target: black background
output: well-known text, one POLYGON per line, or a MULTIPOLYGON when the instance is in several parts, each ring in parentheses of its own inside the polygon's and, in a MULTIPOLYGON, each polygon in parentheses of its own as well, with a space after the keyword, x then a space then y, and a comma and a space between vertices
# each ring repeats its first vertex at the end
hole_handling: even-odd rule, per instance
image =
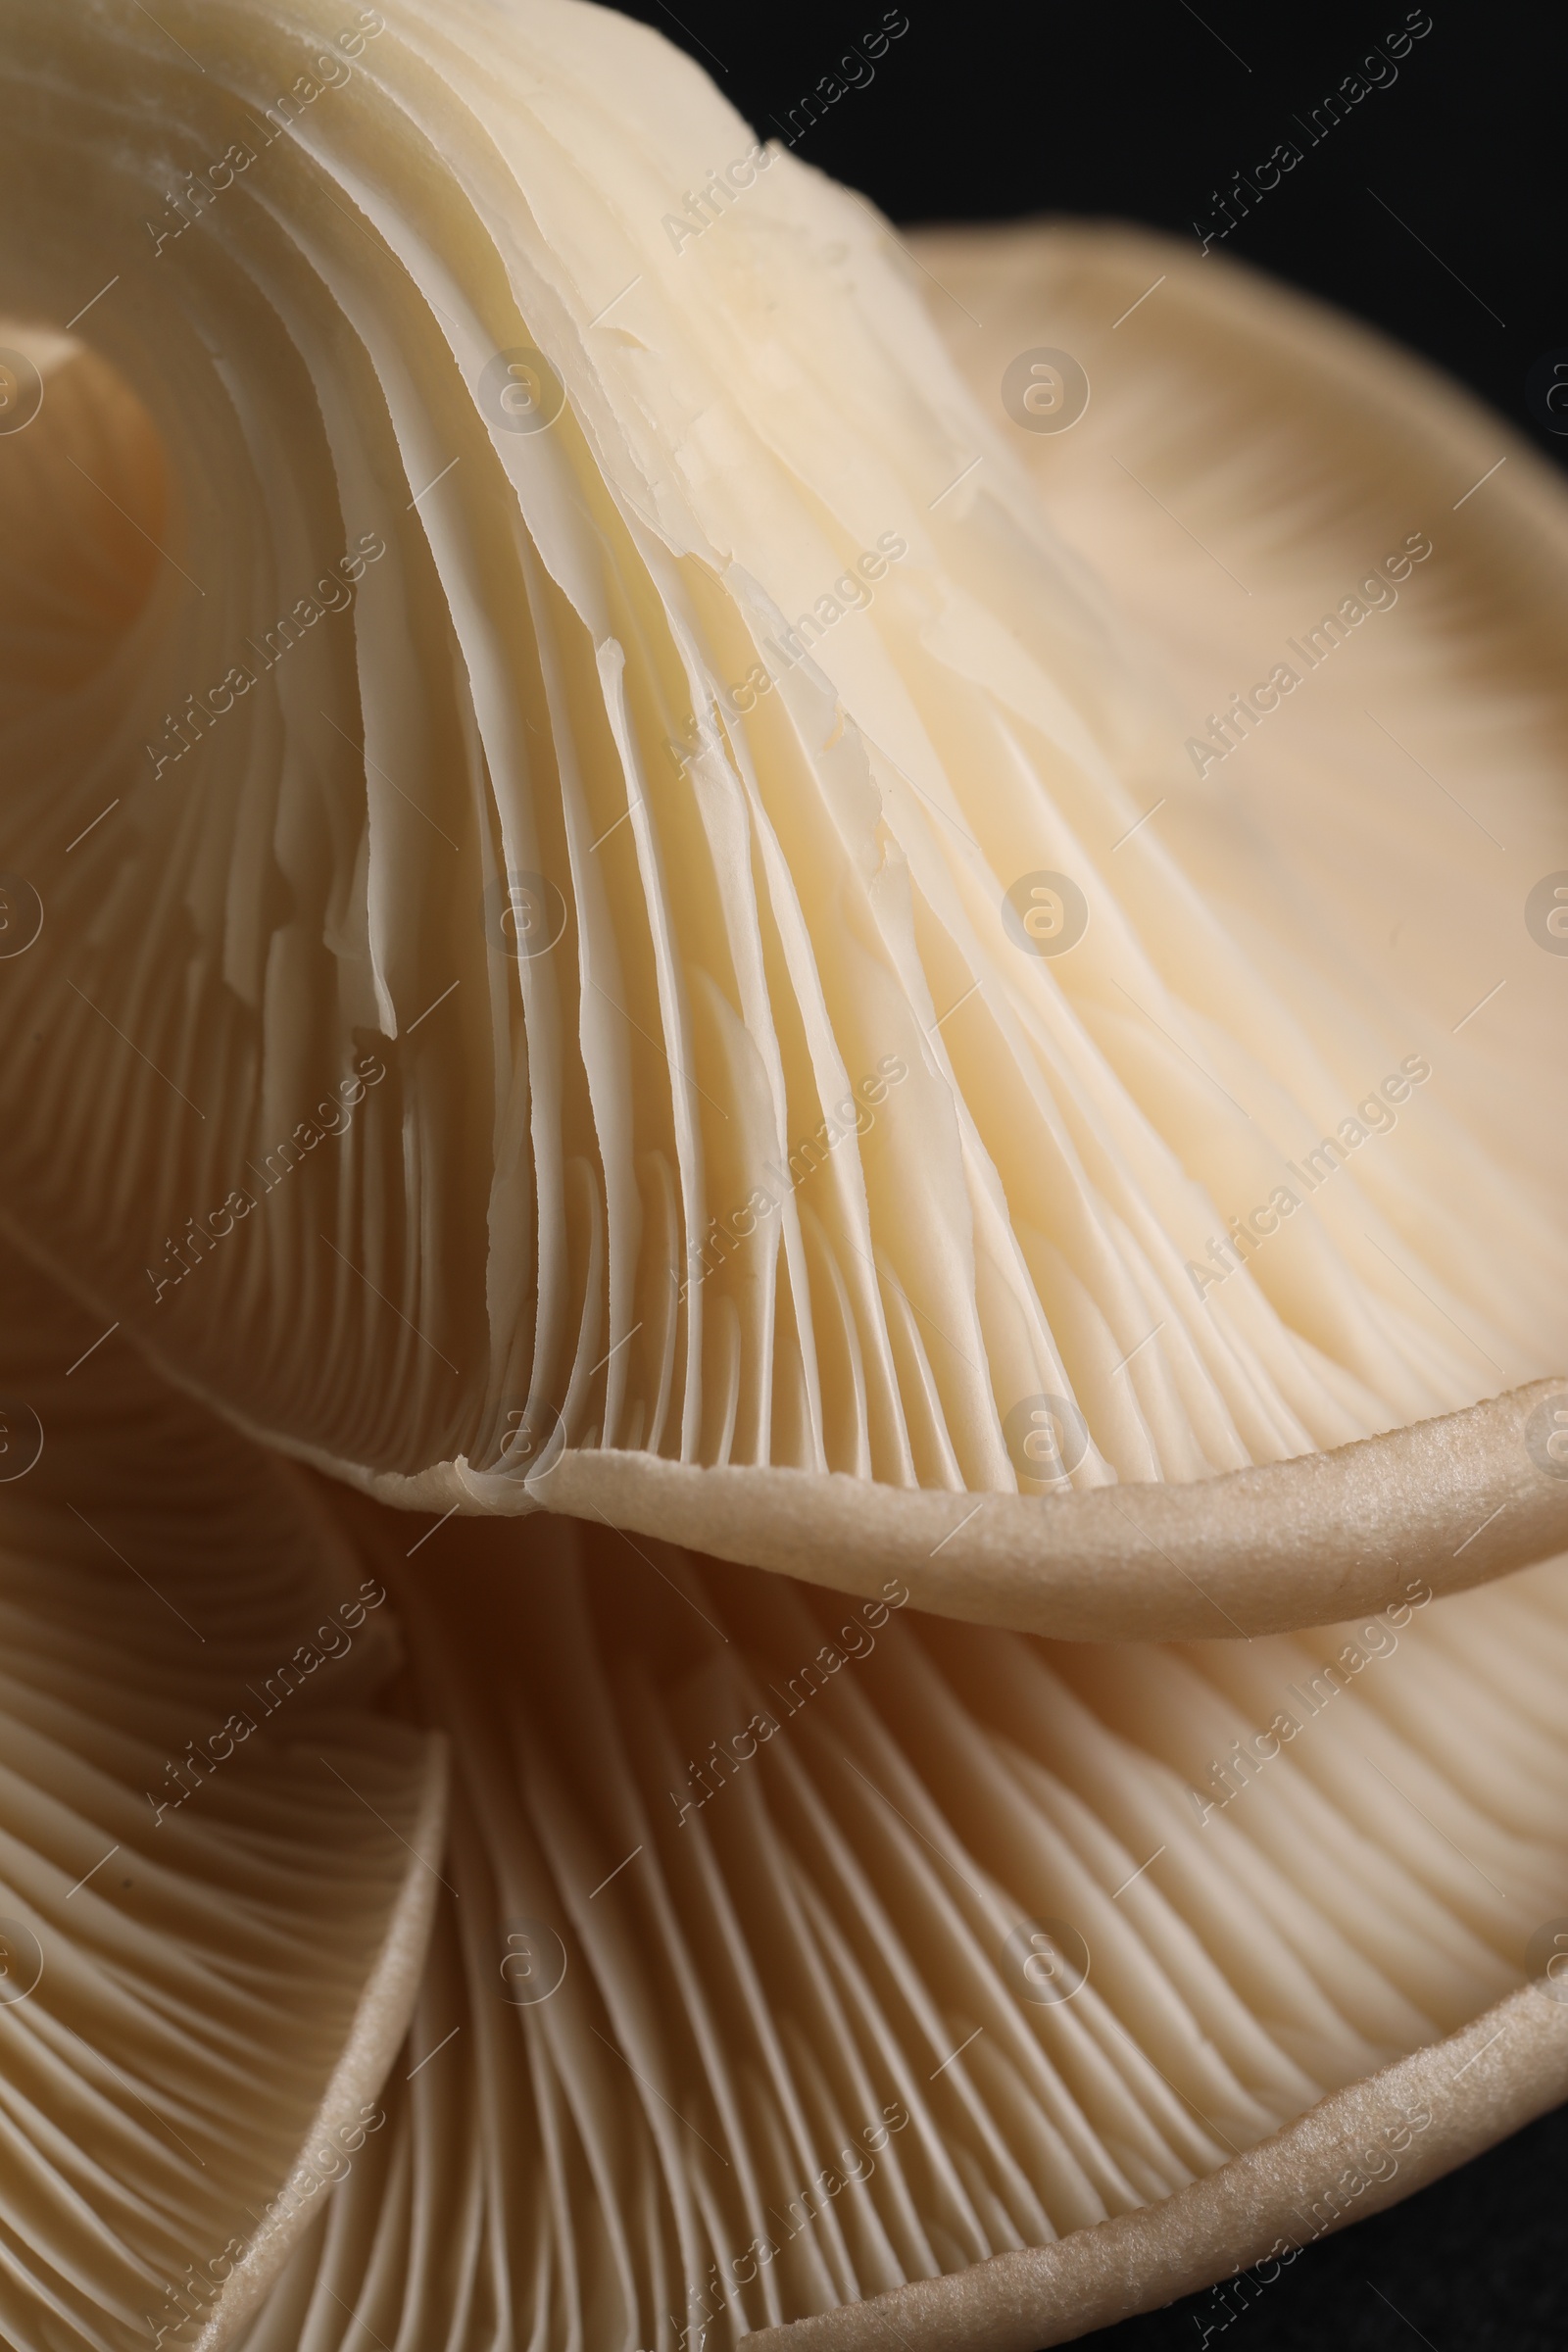
MULTIPOLYGON (((953 0, 901 0, 909 29, 887 48, 868 85, 849 90, 795 145, 800 158, 865 192, 898 224, 1063 213, 1126 219, 1194 237, 1194 221, 1218 225, 1214 195, 1291 139, 1303 158, 1227 237, 1222 248, 1352 311, 1464 379, 1554 458, 1568 462, 1568 438, 1553 438, 1531 414, 1525 379, 1539 359, 1568 350, 1562 240, 1567 159, 1568 16, 1558 0, 1429 2, 1432 30, 1414 43, 1392 85, 1373 90, 1314 148, 1296 122, 1353 73, 1373 43, 1406 24, 1405 0, 1351 6, 1230 0, 1020 0, 1003 12, 953 0)), ((659 27, 705 66, 723 92, 765 136, 789 135, 785 118, 853 45, 883 23, 885 0, 829 0, 788 9, 742 0, 630 0, 625 12, 659 27)))
MULTIPOLYGON (((1406 6, 1241 5, 1239 0, 1023 0, 1006 12, 946 0, 903 0, 909 29, 888 47, 867 86, 848 90, 795 146, 802 159, 862 190, 898 224, 1064 214, 1120 218, 1187 235, 1217 223, 1214 194, 1291 138, 1303 160, 1226 238, 1223 248, 1358 315, 1466 382, 1553 459, 1568 463, 1568 440, 1547 432, 1526 385, 1538 362, 1568 354, 1563 234, 1568 160, 1568 15, 1555 0, 1530 7, 1429 0, 1432 28, 1398 65, 1398 80, 1368 95, 1314 148, 1295 123, 1356 69, 1372 43, 1405 25, 1406 6)), ((1205 2340, 1219 2352, 1329 2346, 1347 2352, 1563 2352, 1568 2343, 1568 2110, 1563 2110, 1404 2204, 1310 2248, 1230 2322, 1206 2293, 1088 2339, 1111 2352, 1190 2352, 1205 2340)), ((883 0, 783 8, 737 0, 633 0, 627 10, 690 51, 762 135, 789 137, 785 117, 858 38, 883 24, 883 0)))

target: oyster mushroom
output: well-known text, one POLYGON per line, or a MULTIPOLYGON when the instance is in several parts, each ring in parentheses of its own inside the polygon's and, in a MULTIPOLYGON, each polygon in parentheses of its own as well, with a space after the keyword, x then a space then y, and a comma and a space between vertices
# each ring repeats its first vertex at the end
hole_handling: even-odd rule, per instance
POLYGON ((0 2328, 14 2344, 122 2346, 160 2340, 209 2309, 232 2274, 231 2301, 260 2291, 356 2149, 388 2120, 379 2095, 416 1989, 437 1894, 445 1794, 443 1742, 387 1718, 375 1703, 399 1657, 387 1597, 299 1478, 120 1354, 91 1352, 98 1328, 7 1252, 0 1347, 0 1601, 6 1647, 0 1714, 0 2130, 6 2147, 0 2216, 0 2328))
POLYGON ((456 1519, 408 1561, 407 1522, 362 1503, 359 1534, 404 1606, 427 1711, 454 1739, 454 1837, 430 1969, 385 2133, 303 2240, 246 2352, 431 2340, 462 2319, 456 2342, 797 2345, 1039 2348, 1274 2258, 1410 2190, 1560 2098, 1568 2084, 1568 2008, 1543 1977, 1568 1893, 1562 1674, 1568 1661, 1568 1593, 1555 1564, 1482 1591, 1298 1637, 1172 1647, 1054 1643, 915 1614, 893 1590, 869 1604, 554 1516, 518 1529, 456 1519))
MULTIPOLYGON (((1550 2103, 1568 2073, 1564 2012, 1545 1974, 1563 1901, 1560 1568, 1447 1600, 1564 1541, 1560 1080, 1538 1064, 1558 964, 1525 915, 1561 848, 1551 621, 1565 595, 1561 500, 1509 450, 1507 571, 1478 420, 1420 373, 1284 298, 1122 236, 933 240, 926 268, 978 293, 971 339, 858 201, 767 149, 662 41, 598 10, 180 8, 75 19, 11 0, 0 90, 9 215, 4 613, 5 1231, 46 1274, 18 1279, 26 1384, 104 1340, 104 1478, 135 1497, 139 1409, 357 1551, 414 1631, 411 1673, 354 1734, 383 1772, 396 1857, 337 1802, 309 1826, 334 1966, 312 2073, 245 2086, 221 2196, 285 2187, 337 2081, 377 2081, 412 2010, 413 2035, 340 2186, 221 2253, 195 2194, 74 2277, 61 2341, 118 2342, 124 2293, 182 2230, 191 2341, 318 2346, 351 2336, 629 2344, 786 2327, 795 2342, 1044 2343, 1371 2210, 1550 2103), (1359 610, 1273 705, 1247 697, 1275 621, 1311 632, 1323 601, 1359 610), (1185 495, 1224 524, 1231 610, 1164 537, 1185 495), (431 1882, 427 1725, 459 1751, 445 1886, 431 1882), (1349 677, 1396 752, 1444 776, 1454 817, 1344 728, 1349 677), (1083 348, 1096 399, 1060 439, 1013 388, 1073 383, 1083 348), (1454 995, 1453 892, 1498 984, 1454 995), (416 1997, 407 1955, 433 1893, 431 1959, 416 1997), (1507 868, 1467 849, 1506 805, 1507 868), (1393 839, 1415 902, 1384 925, 1393 839), (335 1475, 339 1492, 255 1453, 255 1440, 335 1475)), ((268 1589, 270 1521, 216 1518, 228 1606, 268 1589)), ((207 1521, 179 1479, 157 1504, 176 1560, 207 1521)), ((92 2141, 58 2082, 48 2131, 92 2141)))
MULTIPOLYGON (((406 1503, 589 1511, 803 1576, 912 1574, 932 1606, 1069 1632, 1210 1632, 1220 1621, 1166 1552, 1250 1630, 1380 1602, 1411 1562, 1448 1584, 1541 1557, 1563 1528, 1563 1487, 1532 1476, 1518 1431, 1565 1356, 1564 1247, 1547 1209, 1563 1125, 1500 1090, 1441 967, 1378 971, 1360 936, 1362 870, 1297 880, 1211 772, 1193 777, 1170 669, 1053 534, 1020 476, 1013 422, 968 398, 880 223, 857 199, 757 143, 697 73, 651 33, 587 9, 363 13, 338 35, 310 13, 233 5, 152 33, 129 5, 95 17, 90 52, 57 12, 12 8, 7 199, 28 229, 6 300, 92 338, 4 455, 17 580, 51 617, 47 645, 13 631, 7 860, 49 918, 5 978, 15 1020, 38 1044, 4 1075, 12 1229, 175 1378, 262 1436, 406 1503), (1157 1486, 1151 1542, 1131 1543, 1118 1486, 1157 1486)), ((1355 645, 1363 685, 1394 714, 1465 626, 1475 662, 1497 629, 1482 505, 1436 519, 1432 610, 1355 645)), ((1421 386, 1422 437, 1362 396, 1366 363, 1312 374, 1384 493, 1358 572, 1383 554, 1394 484, 1426 480, 1446 510, 1478 435, 1421 386)), ((1233 472, 1263 480, 1285 425, 1255 393, 1301 337, 1287 310, 1228 380, 1233 472)), ((1504 894, 1516 983, 1488 1020, 1505 1029, 1553 977, 1504 894)), ((1555 812, 1541 776, 1511 780, 1512 857, 1543 859, 1555 812)), ((1501 925, 1471 858, 1472 921, 1501 925)), ((1531 542, 1549 571, 1555 508, 1531 542)), ((1158 416, 1159 358, 1137 380, 1158 416)))
POLYGON ((1415 2186, 1550 2103, 1568 2082, 1568 2017, 1545 1972, 1565 1928, 1564 1577, 1555 1564, 1440 1601, 1419 1583, 1379 1617, 1301 1636, 1180 1646, 1063 1644, 916 1614, 897 1582, 871 1603, 562 1518, 420 1523, 278 1468, 112 1348, 22 1268, 6 1267, 29 1338, 4 1364, 42 1402, 46 1451, 0 1502, 7 1621, 31 1672, 7 1686, 6 1967, 46 1965, 5 2014, 4 2095, 33 2190, 7 2208, 7 2331, 48 2345, 352 2346, 361 2340, 678 2345, 777 2329, 779 2342, 1044 2345, 1303 2243, 1415 2186), (418 1723, 443 1726, 456 1764, 445 1850, 438 1843, 439 1769, 418 1723), (390 1608, 404 1625, 413 1678, 384 1689, 390 1608), (231 1701, 260 1720, 230 1756, 213 1737, 231 1701))

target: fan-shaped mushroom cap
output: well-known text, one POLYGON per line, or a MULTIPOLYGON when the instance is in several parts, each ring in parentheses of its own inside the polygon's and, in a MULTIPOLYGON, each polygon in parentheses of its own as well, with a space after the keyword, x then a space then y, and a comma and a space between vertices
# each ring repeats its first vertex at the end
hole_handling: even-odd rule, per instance
MULTIPOLYGON (((495 9, 177 7, 154 42, 143 11, 108 0, 88 45, 69 14, 12 0, 0 75, 7 215, 20 225, 6 299, 83 334, 101 359, 36 346, 45 398, 25 429, 0 439, 13 574, 32 616, 4 639, 7 864, 38 938, 0 970, 18 1033, 0 1087, 16 1226, 177 1379, 227 1414, 392 1498, 466 1509, 597 1511, 800 1574, 852 1582, 843 1528, 897 1561, 932 1607, 1090 1633, 1208 1631, 1214 1612, 1183 1578, 1201 1543, 1226 1593, 1263 1573, 1251 1559, 1259 1514, 1281 1535, 1259 1616, 1298 1624, 1393 1590, 1414 1535, 1424 1572, 1448 1583, 1494 1574, 1559 1542, 1568 1488, 1537 1472, 1519 1432, 1565 1354, 1565 1250, 1546 1209, 1562 1137, 1500 1087, 1559 968, 1521 929, 1518 877, 1547 871, 1555 816, 1539 767, 1563 524, 1542 514, 1508 583, 1493 567, 1474 420, 1401 365, 1337 345, 1326 363, 1283 297, 1255 328, 1247 302, 1171 264, 1168 286, 1127 320, 1126 430, 1074 483, 1069 523, 1125 564, 1159 495, 1142 477, 1212 454, 1260 587, 1225 584, 1240 648, 1287 613, 1311 629, 1322 578, 1364 621, 1340 621, 1373 719, 1431 759, 1430 713, 1506 765, 1510 881, 1423 803, 1412 937, 1464 892, 1477 940, 1509 942, 1500 1005, 1467 1033, 1451 969, 1427 940, 1396 968, 1362 936, 1389 816, 1427 785, 1289 711, 1217 716, 1201 781, 1181 667, 1201 605, 1127 623, 1052 532, 1017 463, 1041 439, 973 401, 885 231, 854 196, 762 147, 690 65, 644 29, 564 0, 495 9), (1416 541, 1435 552, 1396 616, 1353 594, 1371 564, 1416 541), (1257 811, 1212 746, 1309 783, 1257 811), (1157 1487, 1154 1545, 1121 1527, 1119 1489, 1157 1487), (1538 619, 1499 651, 1528 571, 1538 619)), ((1009 306, 1028 255, 981 328, 982 379, 1024 331, 1009 306)))
POLYGON ((1430 2177, 1545 2106, 1568 2082, 1568 2035, 1548 1967, 1568 1911, 1561 1683, 1568 1634, 1560 1564, 1441 1601, 1418 1579, 1380 1616, 1301 1636, 1173 1648, 1058 1643, 919 1616, 895 1578, 874 1601, 832 1594, 560 1518, 421 1524, 266 1461, 8 1260, 5 1360, 7 1443, 42 1427, 43 1450, 0 1489, 0 1605, 13 1647, 4 1699, 3 2111, 18 2159, 4 2210, 6 2330, 61 2351, 159 2341, 272 2352, 439 2337, 461 2352, 514 2334, 604 2348, 782 2328, 793 2342, 880 2342, 889 2319, 914 2347, 1060 2341, 1252 2257, 1283 2252, 1430 2177), (415 1670, 395 1712, 445 1731, 458 1763, 447 1852, 429 1745, 368 1700, 384 1682, 396 1609, 415 1670))
POLYGON ((0 2329, 16 2345, 123 2352, 264 2290, 327 2190, 386 2118, 378 2094, 414 2004, 432 1912, 444 1803, 442 1743, 371 1711, 398 1654, 384 1585, 367 1575, 302 1479, 163 1386, 77 1310, 7 1252, 0 1261, 0 2329))
POLYGON ((1 1440, 45 1447, 0 1494, 0 1607, 26 1665, 4 1717, 6 1968, 0 2100, 0 2323, 31 2342, 114 2352, 145 2324, 219 2348, 687 2342, 1038 2346, 1339 2225, 1524 2121, 1568 2082, 1568 2033, 1547 1966, 1567 1932, 1562 1566, 1445 1600, 1565 1538, 1561 1071, 1540 1061, 1554 999, 1565 534, 1560 495, 1418 370, 1225 270, 1114 235, 928 243, 971 335, 858 201, 767 148, 655 36, 566 0, 376 9, 102 0, 89 16, 4 0, 0 192, 11 226, 0 330, 1 1214, 83 1308, 10 1275, 1 1440), (360 1565, 413 1630, 410 1679, 388 1685, 360 1565), (370 1493, 349 1497, 263 1455, 198 1402, 370 1493), (450 1853, 435 1879, 440 1765, 426 1724, 458 1750, 450 1853), (1041 388, 1093 395, 1067 434, 1036 435, 1041 388))
POLYGON ((876 1602, 851 1599, 565 1520, 444 1525, 407 1561, 407 1521, 362 1502, 355 1522, 406 1613, 425 1712, 454 1738, 454 1838, 430 1970, 383 2136, 302 2244, 245 2352, 352 2352, 369 2329, 386 2343, 659 2345, 883 2347, 1031 2352, 1317 2237, 1461 2161, 1568 2091, 1568 2008, 1544 1969, 1568 1940, 1568 1584, 1561 1563, 1441 1601, 1416 1580, 1388 1613, 1294 1637, 1173 1647, 1053 1643, 916 1614, 894 1580, 876 1602))

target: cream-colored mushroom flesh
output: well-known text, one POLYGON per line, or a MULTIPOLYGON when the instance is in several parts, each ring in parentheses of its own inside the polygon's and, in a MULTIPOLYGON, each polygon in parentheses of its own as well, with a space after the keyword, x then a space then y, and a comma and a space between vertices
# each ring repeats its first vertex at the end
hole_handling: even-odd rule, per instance
POLYGON ((778 2344, 1036 2351, 1359 2218, 1568 2092, 1568 2007, 1541 1984, 1554 1920, 1568 1949, 1568 1587, 1559 1566, 1351 1625, 1246 1643, 1064 1645, 915 1614, 898 1587, 867 1603, 556 1518, 489 1527, 455 1519, 407 1562, 407 1521, 363 1503, 362 1537, 404 1606, 426 1712, 454 1730, 454 1832, 431 1962, 387 2129, 303 2242, 246 2352, 353 2352, 360 2342, 677 2347, 785 2327, 778 2344))
MULTIPOLYGON (((921 307, 974 332, 858 199, 754 139, 699 73, 648 30, 574 4, 360 13, 210 5, 158 26, 120 0, 93 16, 13 4, 4 85, 11 314, 74 326, 81 357, 39 338, 40 412, 0 447, 8 527, 7 865, 42 931, 5 980, 20 1050, 3 1078, 14 1227, 141 1348, 250 1428, 397 1497, 470 1508, 592 1507, 750 1558, 796 1509, 817 1514, 785 1563, 820 1570, 843 1478, 884 1500, 920 1493, 902 1549, 922 1562, 978 1495, 1066 1500, 1055 1538, 1025 1532, 1037 1583, 1117 1484, 1179 1486, 1356 1445, 1565 1368, 1561 1071, 1541 1066, 1560 965, 1523 928, 1558 817, 1541 619, 1509 632, 1529 573, 1561 595, 1555 505, 1504 577, 1490 561, 1499 504, 1530 497, 1529 465, 1455 511, 1488 431, 1392 361, 1311 359, 1312 321, 1178 266, 1092 375, 1065 538, 1028 486, 1041 386, 1000 391, 997 363, 1053 306, 1024 268, 991 306, 976 401, 921 307), (1099 552, 1175 580, 1186 499, 1219 597, 1113 599, 1089 569, 1099 552)), ((1466 1576, 1550 1548, 1516 1516, 1467 1555, 1466 1576)), ((933 1596, 961 1611, 986 1515, 944 1552, 933 1596)), ((1504 1498, 1513 1429, 1496 1429, 1488 1505, 1504 1498)))
POLYGON ((412 2011, 440 1878, 444 1744, 388 1718, 376 1703, 401 1647, 385 1585, 361 1562, 297 1474, 154 1380, 128 1351, 92 1350, 98 1327, 6 1251, 0 1260, 0 2331, 14 2345, 119 2352, 174 2332, 209 2307, 232 2273, 259 2291, 368 2134, 386 2130, 383 2082, 412 2011))
POLYGON ((50 1434, 27 1476, 0 1489, 0 1601, 14 1642, 6 1682, 0 2089, 15 2153, 3 2211, 7 2334, 60 2352, 159 2343, 282 2352, 401 2344, 674 2347, 784 2327, 794 2343, 1041 2346, 1314 2238, 1471 2153, 1568 2088, 1568 2010, 1544 1976, 1568 1911, 1565 1582, 1557 1565, 1442 1600, 1417 1580, 1380 1616, 1294 1637, 1178 1646, 1057 1643, 917 1614, 897 1579, 863 1601, 564 1519, 419 1521, 275 1466, 154 1381, 9 1260, 5 1380, 37 1397, 50 1434), (439 1762, 421 1724, 455 1751, 445 1843, 439 1762), (395 1611, 411 1671, 386 1684, 395 1611))
POLYGON ((266 2352, 682 2352, 758 2333, 796 2352, 1030 2352, 1308 2242, 1459 2162, 1568 2090, 1568 1269, 1561 1007, 1568 514, 1559 486, 1497 422, 1373 339, 1222 262, 1117 228, 894 234, 863 202, 767 145, 656 34, 572 0, 344 8, 240 0, 0 0, 0 2333, 56 2352, 162 2343, 266 2352))

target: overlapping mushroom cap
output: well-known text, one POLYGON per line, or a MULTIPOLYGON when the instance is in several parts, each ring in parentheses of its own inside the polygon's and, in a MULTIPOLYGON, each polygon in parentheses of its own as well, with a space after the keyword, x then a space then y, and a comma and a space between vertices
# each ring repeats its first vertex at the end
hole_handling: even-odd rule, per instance
MULTIPOLYGON (((514 1510, 542 1497, 745 1550, 748 1526, 822 1504, 804 1562, 837 1510, 829 1473, 879 1489, 1005 1494, 1180 1482, 1347 1446, 1561 1368, 1565 1257, 1544 1206, 1561 1148, 1539 1086, 1501 1097, 1430 967, 1396 989, 1366 952, 1356 877, 1288 878, 1222 780, 1182 746, 1196 719, 1042 518, 1015 462, 1028 437, 967 396, 880 223, 857 199, 755 142, 703 78, 652 35, 581 7, 366 11, 339 33, 310 12, 243 5, 172 20, 156 44, 139 11, 10 11, 8 201, 23 231, 11 308, 80 324, 113 367, 41 352, 55 394, 6 454, 16 579, 33 601, 10 642, 8 862, 48 919, 7 991, 28 1045, 5 1075, 15 1228, 163 1364, 254 1430, 407 1499, 514 1510), (685 1476, 728 1465, 807 1473, 808 1494, 685 1476)), ((1455 568, 1455 531, 1403 514, 1366 553, 1455 568)), ((1428 682, 1432 654, 1392 650, 1389 709, 1428 682)), ((1536 781, 1514 788, 1527 842, 1553 821, 1536 781)), ((956 1518, 924 1507, 904 1548, 921 1558, 956 1518)))
POLYGON ((8 1251, 0 1259, 0 1616, 6 1643, 0 1708, 0 2328, 14 2344, 128 2348, 178 2328, 227 2279, 258 2293, 368 2134, 386 2126, 379 2094, 416 1992, 439 1885, 445 1771, 441 1741, 389 1719, 376 1703, 399 1659, 386 1585, 368 1573, 298 1476, 147 1375, 132 1355, 93 1350, 95 1326, 8 1251))
POLYGON ((1568 1931, 1561 1679, 1568 1623, 1560 1564, 1442 1602, 1418 1579, 1380 1616, 1299 1637, 1188 1648, 1057 1644, 916 1615, 899 1582, 863 1602, 564 1521, 423 1523, 305 1482, 166 1390, 9 1258, 4 1378, 41 1400, 45 1448, 0 1497, 0 1600, 12 1644, 5 1690, 0 2097, 13 2159, 1 2214, 6 2331, 60 2351, 161 2343, 284 2352, 382 2341, 676 2346, 800 2324, 799 2341, 1023 2345, 1056 2341, 1370 2211, 1550 2102, 1568 2077, 1568 2008, 1541 1977, 1568 1931), (457 1765, 443 1851, 441 1760, 416 1723, 442 1726, 457 1765), (413 1674, 387 1688, 391 1610, 404 1626, 413 1674))
POLYGON ((1184 1647, 1051 1643, 915 1614, 898 1583, 864 1602, 555 1518, 514 1528, 455 1521, 406 1563, 406 1523, 365 1506, 369 1556, 402 1595, 429 1713, 455 1735, 454 1841, 431 1964, 384 2135, 310 2231, 246 2352, 352 2352, 369 2328, 387 2344, 511 2340, 606 2346, 776 2345, 1037 2352, 1359 2218, 1550 2105, 1568 2089, 1568 2006, 1536 1978, 1568 1942, 1568 1756, 1560 1690, 1568 1660, 1568 1590, 1560 1563, 1442 1603, 1416 1579, 1389 1612, 1305 1636, 1184 1647))
POLYGON ((1537 1987, 1565 1900, 1557 1567, 1448 1604, 1432 1595, 1545 1556, 1568 1526, 1556 932, 1568 527, 1521 450, 1481 497, 1496 431, 1394 358, 1235 274, 1122 235, 928 239, 913 270, 866 207, 766 147, 652 34, 564 0, 511 7, 52 9, 7 0, 0 86, 9 254, 1 420, 0 1218, 31 1266, 7 1275, 7 1430, 46 1449, 0 1500, 7 1604, 59 1703, 71 1808, 43 1803, 21 1697, 14 1952, 67 1955, 9 2013, 30 2184, 4 2220, 17 2328, 50 2343, 118 2345, 154 2288, 183 2342, 566 2342, 626 2347, 796 2322, 825 2344, 895 2323, 921 2345, 1054 2341, 1267 2249, 1356 2157, 1368 2200, 1397 2193, 1544 2104, 1563 2078, 1565 2007, 1537 1987), (318 1686, 348 1711, 302 1755, 239 1740, 233 1680, 266 1680, 323 1630, 318 1686), (339 1667, 329 1615, 368 1578, 416 1632, 409 1679, 339 1667), (426 1725, 456 1737, 460 1787, 438 1886, 426 1725), (1259 1633, 1250 1648, 1082 1650, 1075 1639, 1259 1633), (586 1518, 481 1527, 399 1519, 385 1503, 586 1518), (416 1995, 410 1951, 442 1897, 407 2057, 378 2087, 416 1995), (377 1495, 354 1503, 256 1451, 257 1436, 377 1495), (90 1609, 159 1699, 112 1692, 90 1609), (183 2159, 126 2135, 124 2097, 186 2137, 183 2159), (310 2030, 270 2074, 265 2037, 309 2006, 310 2030), (388 2121, 348 2149, 346 2089, 388 2121), (263 1940, 242 1966, 216 1882, 263 1940))

